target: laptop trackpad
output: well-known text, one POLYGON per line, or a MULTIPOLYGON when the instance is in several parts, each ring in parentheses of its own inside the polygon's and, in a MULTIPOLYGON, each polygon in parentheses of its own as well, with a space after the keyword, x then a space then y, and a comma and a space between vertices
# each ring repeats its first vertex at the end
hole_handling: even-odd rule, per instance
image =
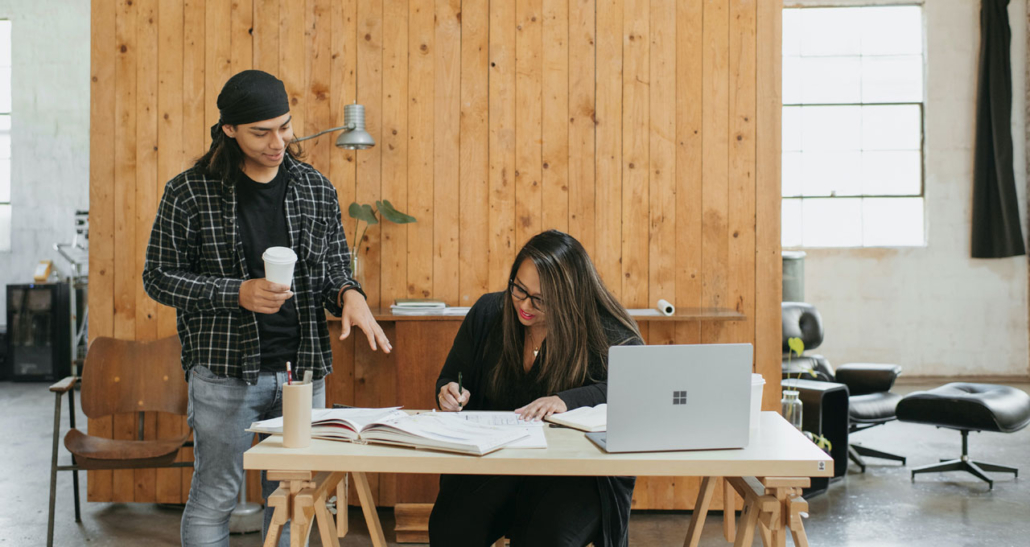
POLYGON ((598 446, 603 450, 607 452, 606 441, 606 431, 596 432, 586 433, 587 438, 598 446))

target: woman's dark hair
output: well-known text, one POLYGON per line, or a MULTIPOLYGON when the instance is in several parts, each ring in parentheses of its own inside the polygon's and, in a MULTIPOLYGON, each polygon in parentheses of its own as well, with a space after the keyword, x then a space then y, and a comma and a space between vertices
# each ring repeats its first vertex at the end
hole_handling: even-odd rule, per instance
MULTIPOLYGON (((542 347, 536 378, 538 385, 549 395, 580 386, 590 380, 600 380, 595 376, 606 371, 608 347, 642 339, 636 323, 618 301, 607 289, 582 245, 570 235, 551 229, 535 236, 518 252, 508 280, 513 281, 524 260, 531 260, 538 272, 546 316, 546 347, 542 347), (590 370, 591 359, 601 363, 602 370, 590 370), (627 333, 622 339, 611 339, 619 329, 627 333)), ((503 298, 501 358, 491 381, 491 391, 500 401, 525 376, 523 355, 526 329, 518 320, 517 311, 511 296, 503 298)))
MULTIPOLYGON (((208 176, 230 182, 235 182, 241 171, 241 166, 244 159, 244 155, 236 140, 227 136, 219 124, 217 131, 212 131, 212 141, 208 151, 196 161, 194 167, 208 176)), ((297 160, 303 159, 303 152, 299 144, 292 141, 286 146, 286 155, 297 160)))

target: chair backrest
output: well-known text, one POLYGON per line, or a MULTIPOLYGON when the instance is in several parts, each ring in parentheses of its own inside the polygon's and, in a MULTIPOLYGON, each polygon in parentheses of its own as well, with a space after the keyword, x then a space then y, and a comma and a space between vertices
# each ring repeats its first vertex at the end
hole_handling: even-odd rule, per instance
POLYGON ((783 302, 781 306, 782 310, 782 351, 786 354, 789 350, 788 339, 794 337, 800 338, 804 344, 806 351, 817 348, 822 343, 824 334, 821 317, 816 308, 810 304, 802 302, 783 302))
POLYGON ((121 340, 104 337, 96 338, 89 347, 83 368, 81 402, 84 414, 90 418, 99 418, 115 414, 158 411, 184 416, 187 411, 187 385, 181 366, 181 348, 177 335, 150 342, 121 340))

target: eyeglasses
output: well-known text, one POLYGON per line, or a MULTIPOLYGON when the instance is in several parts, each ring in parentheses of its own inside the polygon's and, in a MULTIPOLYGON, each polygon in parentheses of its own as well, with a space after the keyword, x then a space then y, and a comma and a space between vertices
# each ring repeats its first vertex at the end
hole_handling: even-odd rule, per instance
POLYGON ((525 288, 518 284, 513 280, 509 280, 509 291, 514 298, 520 301, 523 301, 529 298, 531 302, 531 306, 538 311, 544 311, 545 306, 543 300, 537 296, 530 296, 525 288))

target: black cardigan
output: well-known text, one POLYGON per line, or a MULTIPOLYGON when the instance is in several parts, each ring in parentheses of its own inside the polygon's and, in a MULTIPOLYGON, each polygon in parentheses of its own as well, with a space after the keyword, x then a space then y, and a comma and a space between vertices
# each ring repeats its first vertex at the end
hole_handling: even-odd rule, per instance
MULTIPOLYGON (((541 396, 552 395, 541 391, 532 374, 527 374, 519 386, 513 386, 507 401, 493 400, 487 392, 489 379, 501 359, 501 323, 503 298, 508 297, 506 291, 483 295, 469 311, 456 336, 453 345, 436 383, 436 394, 446 383, 457 382, 458 372, 462 372, 462 386, 470 391, 470 398, 465 408, 469 410, 512 410, 529 403, 541 396)), ((602 511, 602 528, 604 535, 603 547, 628 546, 628 522, 635 477, 597 477, 602 511)), ((607 371, 597 355, 588 366, 595 381, 555 394, 563 400, 569 410, 584 406, 594 406, 605 403, 607 398, 607 371)), ((604 321, 610 344, 639 345, 643 342, 611 316, 604 321)))

